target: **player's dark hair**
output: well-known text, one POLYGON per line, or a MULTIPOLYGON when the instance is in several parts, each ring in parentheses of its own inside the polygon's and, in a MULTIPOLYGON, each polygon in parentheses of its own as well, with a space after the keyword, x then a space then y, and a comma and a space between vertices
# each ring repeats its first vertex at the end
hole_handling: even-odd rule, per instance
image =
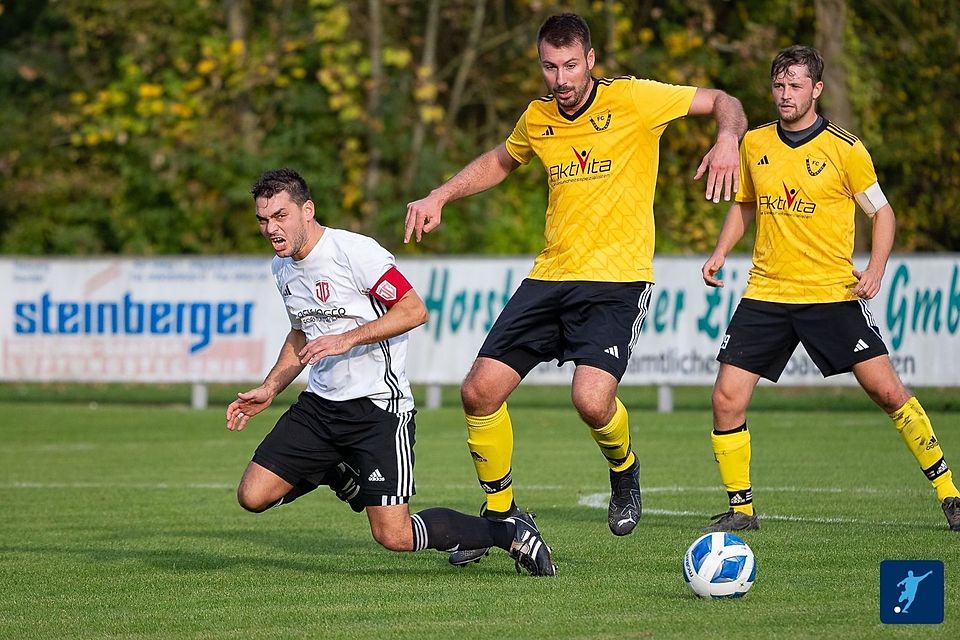
POLYGON ((818 51, 811 47, 803 45, 793 45, 779 51, 771 66, 771 80, 775 78, 788 70, 791 66, 805 66, 812 81, 816 84, 821 81, 824 65, 823 59, 818 51))
POLYGON ((582 45, 585 54, 590 51, 591 45, 590 29, 584 19, 575 13, 563 13, 547 18, 541 26, 538 33, 537 44, 539 49, 540 44, 544 41, 555 47, 568 47, 578 43, 582 45))
POLYGON ((260 176, 254 184, 251 190, 254 200, 263 197, 270 198, 281 192, 286 191, 290 197, 298 206, 302 206, 306 201, 311 199, 310 191, 306 182, 296 171, 286 168, 268 170, 260 176))

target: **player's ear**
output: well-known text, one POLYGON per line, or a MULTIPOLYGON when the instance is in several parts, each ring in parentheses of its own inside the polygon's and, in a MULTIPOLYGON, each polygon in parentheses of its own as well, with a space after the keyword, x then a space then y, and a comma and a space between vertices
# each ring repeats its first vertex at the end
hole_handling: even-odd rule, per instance
POLYGON ((313 201, 308 199, 305 202, 302 207, 305 219, 309 220, 313 220, 315 217, 315 207, 313 201))
POLYGON ((818 99, 822 92, 823 88, 823 82, 821 81, 815 84, 813 88, 813 98, 818 99))
POLYGON ((592 71, 595 64, 595 52, 593 48, 592 48, 587 52, 586 59, 588 71, 592 71))

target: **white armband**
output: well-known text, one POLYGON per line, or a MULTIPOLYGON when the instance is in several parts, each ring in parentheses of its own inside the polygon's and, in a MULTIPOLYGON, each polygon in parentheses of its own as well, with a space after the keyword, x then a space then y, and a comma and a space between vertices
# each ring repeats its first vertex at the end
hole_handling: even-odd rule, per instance
POLYGON ((886 198, 880 187, 878 182, 875 182, 863 192, 856 193, 854 197, 856 201, 863 210, 869 217, 873 217, 879 209, 888 203, 886 198))

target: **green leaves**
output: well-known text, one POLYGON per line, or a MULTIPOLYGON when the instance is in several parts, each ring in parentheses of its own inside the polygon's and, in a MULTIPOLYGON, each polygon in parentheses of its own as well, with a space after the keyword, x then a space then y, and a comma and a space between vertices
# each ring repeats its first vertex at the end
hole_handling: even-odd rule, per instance
MULTIPOLYGON (((475 0, 441 1, 429 29, 431 3, 315 0, 204 0, 75 0, 73 2, 0 3, 0 248, 6 253, 210 253, 264 250, 250 214, 249 185, 263 169, 290 165, 305 174, 324 222, 371 234, 396 251, 532 253, 540 249, 547 186, 539 169, 523 168, 494 190, 449 206, 443 227, 418 248, 400 245, 406 203, 423 195, 481 153, 505 139, 528 101, 546 92, 538 70, 535 35, 543 18, 562 9, 561 2, 534 0, 478 5, 475 0)), ((960 89, 960 70, 955 53, 960 11, 952 2, 917 12, 911 0, 886 3, 851 2, 847 43, 852 107, 860 122, 850 126, 872 151, 883 186, 900 219, 899 243, 906 249, 958 249, 960 236, 948 220, 960 203, 960 177, 950 169, 960 157, 960 126, 950 110, 960 89)), ((816 39, 815 11, 787 2, 712 3, 688 0, 651 4, 608 1, 581 6, 592 28, 599 72, 721 88, 741 98, 753 126, 775 118, 769 94, 769 61, 780 46, 816 39)), ((671 124, 663 138, 656 209, 659 251, 708 251, 727 208, 703 201, 703 187, 690 179, 715 134, 709 118, 671 124)))

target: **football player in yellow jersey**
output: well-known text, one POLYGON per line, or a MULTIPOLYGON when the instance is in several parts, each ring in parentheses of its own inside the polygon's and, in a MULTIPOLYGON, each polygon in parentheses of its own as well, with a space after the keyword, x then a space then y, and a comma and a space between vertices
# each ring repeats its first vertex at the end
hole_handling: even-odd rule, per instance
POLYGON ((727 490, 730 510, 717 516, 704 531, 730 531, 758 529, 749 473, 751 446, 745 412, 760 376, 776 382, 800 342, 825 377, 851 371, 863 389, 888 415, 935 490, 951 530, 960 532, 960 496, 929 420, 918 400, 906 389, 891 364, 888 353, 866 302, 878 294, 894 238, 895 214, 880 188, 869 153, 856 137, 817 114, 816 102, 822 91, 823 60, 814 48, 796 45, 779 51, 771 67, 772 95, 780 119, 747 132, 741 144, 740 189, 724 223, 713 253, 701 271, 707 286, 724 286, 717 277, 726 257, 754 219, 758 227, 748 285, 722 341, 717 359, 720 365, 712 396, 714 423, 712 442, 722 481, 727 490), (855 201, 873 221, 870 261, 861 272, 853 265, 855 201))
MULTIPOLYGON (((548 173, 549 198, 545 230, 546 244, 529 274, 499 316, 460 389, 468 430, 468 444, 481 485, 486 493, 486 515, 501 519, 516 511, 511 474, 513 431, 505 400, 535 365, 553 360, 576 363, 571 394, 573 403, 609 465, 611 486, 608 523, 615 536, 631 533, 640 517, 639 463, 631 447, 626 408, 617 398, 617 388, 645 317, 653 280, 653 196, 657 176, 659 139, 669 122, 688 115, 713 115, 718 125, 717 142, 704 157, 695 177, 706 176, 706 198, 719 202, 722 191, 728 201, 737 188, 738 140, 747 128, 741 103, 721 91, 669 85, 627 77, 603 80, 590 75, 596 61, 586 21, 573 13, 549 17, 539 29, 537 41, 542 75, 551 94, 531 102, 506 141, 476 159, 426 197, 408 205, 404 240, 416 239, 440 225, 442 207, 448 202, 489 189, 537 155, 548 173)), ((480 558, 485 550, 456 552, 449 557, 453 564, 463 564, 480 558)))

